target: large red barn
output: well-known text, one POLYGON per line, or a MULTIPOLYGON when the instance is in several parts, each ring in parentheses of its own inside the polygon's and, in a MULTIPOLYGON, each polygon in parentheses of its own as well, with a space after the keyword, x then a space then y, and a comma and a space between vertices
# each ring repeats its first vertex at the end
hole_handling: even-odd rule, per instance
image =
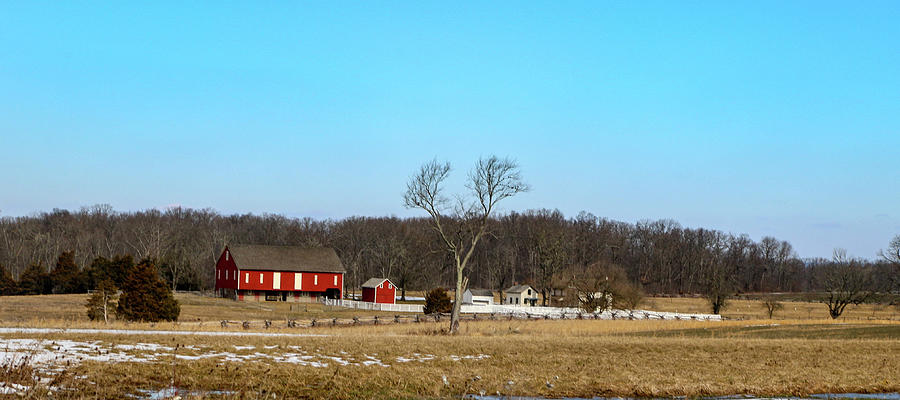
POLYGON ((363 301, 368 302, 387 304, 395 304, 396 287, 390 280, 383 278, 371 278, 362 285, 362 297, 363 301))
POLYGON ((288 246, 241 245, 239 246, 225 247, 216 265, 216 291, 219 296, 233 298, 238 300, 307 302, 316 300, 322 297, 336 299, 342 298, 344 268, 335 251, 329 248, 308 248, 288 246))

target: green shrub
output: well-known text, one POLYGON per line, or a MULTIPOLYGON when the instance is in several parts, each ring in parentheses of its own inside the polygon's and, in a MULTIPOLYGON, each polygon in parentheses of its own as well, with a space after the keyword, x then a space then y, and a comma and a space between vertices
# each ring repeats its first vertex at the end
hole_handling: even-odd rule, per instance
POLYGON ((176 321, 180 313, 180 306, 165 282, 160 276, 153 262, 149 260, 144 260, 132 268, 123 285, 123 292, 118 304, 117 316, 126 320, 155 322, 163 320, 176 321))

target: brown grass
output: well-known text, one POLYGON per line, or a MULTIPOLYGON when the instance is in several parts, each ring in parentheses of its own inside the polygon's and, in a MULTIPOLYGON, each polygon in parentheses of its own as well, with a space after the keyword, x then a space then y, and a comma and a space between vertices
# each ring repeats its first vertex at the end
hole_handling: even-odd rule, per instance
POLYGON ((146 324, 115 321, 108 325, 98 322, 89 321, 85 313, 84 305, 88 298, 87 294, 20 296, 0 296, 0 326, 8 326, 85 328, 96 327, 154 329, 182 329, 205 330, 217 328, 223 319, 234 322, 249 321, 255 322, 252 326, 261 327, 261 320, 272 320, 274 325, 285 326, 288 319, 302 320, 339 318, 366 317, 377 315, 390 319, 397 313, 359 310, 327 306, 317 303, 299 303, 235 301, 226 299, 202 296, 190 293, 176 293, 175 297, 181 305, 182 310, 177 324, 168 323, 146 324))
MULTIPOLYGON (((223 363, 216 359, 178 360, 175 365, 179 388, 194 390, 231 390, 249 398, 275 393, 278 398, 412 398, 455 397, 465 393, 550 396, 698 396, 743 393, 759 395, 797 395, 834 392, 886 392, 900 390, 900 323, 883 321, 877 323, 818 321, 793 321, 775 326, 759 321, 748 322, 650 321, 489 321, 464 323, 459 337, 438 334, 444 325, 435 323, 313 329, 329 337, 280 338, 120 336, 75 334, 65 335, 67 339, 112 343, 153 343, 209 346, 209 351, 235 351, 233 345, 255 345, 258 352, 279 352, 294 344, 321 354, 363 359, 364 355, 376 355, 391 367, 330 365, 325 369, 267 362, 223 363), (851 329, 859 331, 891 329, 867 340, 832 333, 834 329, 851 329), (398 356, 407 357, 414 353, 435 354, 436 361, 403 363, 394 362, 398 356), (491 355, 483 360, 449 360, 449 355, 491 355), (780 333, 776 336, 753 337, 761 328, 780 333), (674 333, 667 337, 653 335, 666 332, 674 333), (719 335, 696 335, 712 331, 719 335), (442 376, 446 376, 449 384, 444 386, 442 376)), ((172 362, 148 364, 93 362, 67 370, 66 377, 87 376, 83 379, 56 379, 79 391, 71 397, 121 397, 138 389, 158 389, 170 385, 172 362)), ((41 337, 52 341, 64 335, 16 335, 5 337, 41 337)))
MULTIPOLYGON (((900 321, 853 319, 874 311, 861 306, 837 322, 822 315, 789 312, 787 304, 784 317, 792 319, 712 322, 690 321, 609 321, 567 320, 463 322, 459 336, 444 336, 445 322, 354 327, 287 329, 282 324, 270 331, 320 333, 328 337, 228 337, 83 334, 1 334, 0 339, 22 337, 100 341, 108 344, 149 343, 207 346, 209 352, 235 351, 233 345, 252 345, 261 353, 284 352, 287 346, 298 346, 316 353, 361 359, 372 354, 390 366, 340 366, 331 362, 326 369, 269 362, 229 363, 216 358, 175 361, 177 387, 189 390, 232 390, 235 398, 349 398, 450 398, 469 393, 558 397, 571 396, 697 396, 734 394, 785 395, 837 392, 890 392, 900 390, 900 321), (398 363, 396 357, 409 357, 413 353, 434 354, 435 361, 398 363), (483 360, 450 360, 450 355, 490 355, 483 360)), ((69 367, 54 377, 54 384, 72 389, 54 394, 56 398, 121 398, 140 389, 159 389, 170 385, 173 367, 171 360, 148 364, 91 362, 69 367)), ((314 304, 299 311, 278 303, 245 303, 181 294, 177 295, 184 306, 181 324, 130 324, 128 328, 218 330, 218 320, 274 319, 290 317, 364 315, 360 310, 330 310, 314 304)), ((101 327, 105 325, 83 321, 83 296, 0 297, 0 317, 3 325, 52 325, 61 321, 71 325, 101 327)), ((652 299, 656 310, 702 313, 703 299, 652 299)), ((764 310, 737 313, 744 304, 752 308, 754 303, 738 301, 728 317, 761 316, 764 310)), ((28 396, 44 397, 49 395, 40 387, 28 396)))
MULTIPOLYGON (((209 326, 224 319, 234 321, 259 321, 263 320, 282 321, 289 319, 308 320, 312 319, 347 318, 377 315, 389 317, 398 313, 368 311, 324 306, 317 303, 243 302, 178 292, 176 296, 182 307, 180 319, 181 324, 194 324, 201 322, 209 326)), ((88 294, 71 295, 12 296, 0 297, 0 326, 19 325, 24 323, 33 324, 75 326, 87 321, 84 307, 88 294)), ((710 308, 703 298, 646 298, 641 308, 646 310, 692 313, 710 313, 710 308)), ((784 310, 775 311, 774 320, 816 320, 829 318, 826 306, 816 302, 784 301, 784 310)), ((900 307, 883 305, 864 304, 849 307, 839 320, 900 320, 900 307)), ((761 300, 733 300, 723 313, 724 317, 734 319, 767 319, 767 313, 761 300)), ((418 291, 409 295, 421 295, 418 291)))
MULTIPOLYGON (((690 313, 710 313, 711 309, 707 301, 702 298, 671 298, 655 297, 645 299, 641 307, 649 310, 690 313)), ((827 306, 819 302, 783 301, 784 309, 774 312, 773 319, 824 319, 829 317, 827 306)), ((849 306, 838 320, 868 320, 879 319, 900 320, 900 307, 880 304, 862 304, 849 306)), ((768 317, 764 303, 759 300, 731 300, 721 315, 727 318, 738 319, 767 319, 768 317)))

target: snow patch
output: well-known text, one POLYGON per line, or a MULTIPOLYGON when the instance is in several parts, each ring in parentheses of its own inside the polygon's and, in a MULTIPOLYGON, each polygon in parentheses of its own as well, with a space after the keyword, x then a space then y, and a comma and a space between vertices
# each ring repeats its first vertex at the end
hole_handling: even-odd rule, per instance
POLYGON ((470 355, 460 356, 454 355, 450 355, 447 357, 453 361, 468 360, 480 360, 488 358, 492 357, 491 356, 486 354, 479 354, 475 355, 470 355))
POLYGON ((5 333, 51 334, 63 334, 67 333, 84 334, 104 334, 127 335, 178 335, 201 336, 225 336, 244 337, 248 336, 259 337, 326 337, 329 335, 319 334, 307 334, 262 332, 202 331, 179 331, 157 330, 137 330, 115 329, 81 329, 73 328, 69 329, 63 328, 0 328, 0 334, 5 333))
POLYGON ((29 390, 30 387, 14 383, 0 382, 0 394, 16 394, 23 393, 29 390))

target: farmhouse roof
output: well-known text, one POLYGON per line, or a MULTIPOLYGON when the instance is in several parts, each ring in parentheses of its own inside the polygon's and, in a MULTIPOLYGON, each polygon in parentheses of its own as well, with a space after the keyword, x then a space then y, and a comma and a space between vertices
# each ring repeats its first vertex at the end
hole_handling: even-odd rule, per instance
MULTIPOLYGON (((386 281, 390 282, 388 279, 384 278, 371 278, 369 279, 363 283, 362 287, 365 288, 375 288, 381 284, 382 282, 386 281)), ((393 285, 392 281, 391 284, 393 285)))
POLYGON ((478 296, 493 297, 493 292, 489 289, 468 289, 473 296, 478 296))
POLYGON ((280 271, 313 272, 325 272, 344 273, 345 270, 335 251, 330 248, 308 248, 293 246, 240 245, 227 248, 239 269, 250 269, 280 271))
POLYGON ((508 293, 521 293, 531 288, 529 285, 516 285, 509 288, 504 292, 508 293))

